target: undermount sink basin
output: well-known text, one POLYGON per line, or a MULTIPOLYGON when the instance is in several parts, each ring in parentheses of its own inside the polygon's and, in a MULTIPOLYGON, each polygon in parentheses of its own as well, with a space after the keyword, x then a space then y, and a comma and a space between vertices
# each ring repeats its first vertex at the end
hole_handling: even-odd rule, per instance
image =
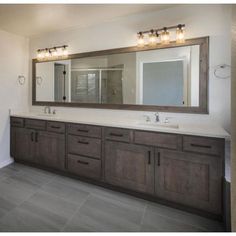
POLYGON ((55 117, 57 115, 55 114, 41 113, 36 115, 38 115, 38 116, 51 117, 55 117))
POLYGON ((178 129, 179 127, 179 125, 178 124, 164 123, 160 123, 156 122, 158 123, 148 122, 138 122, 137 124, 139 125, 153 127, 158 127, 169 128, 178 129))

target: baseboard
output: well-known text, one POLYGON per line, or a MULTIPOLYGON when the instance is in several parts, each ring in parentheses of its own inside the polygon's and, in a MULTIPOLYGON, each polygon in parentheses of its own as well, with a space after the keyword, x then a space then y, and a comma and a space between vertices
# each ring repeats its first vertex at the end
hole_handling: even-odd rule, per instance
POLYGON ((2 162, 0 162, 0 168, 2 168, 14 162, 14 160, 12 159, 8 159, 2 162))

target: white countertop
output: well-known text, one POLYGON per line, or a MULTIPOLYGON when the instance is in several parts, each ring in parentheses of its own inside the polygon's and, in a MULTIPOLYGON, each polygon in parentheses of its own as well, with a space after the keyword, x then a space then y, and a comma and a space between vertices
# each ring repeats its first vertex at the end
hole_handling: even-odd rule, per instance
MULTIPOLYGON (((14 113, 10 116, 25 118, 39 119, 44 120, 64 122, 77 123, 94 125, 103 126, 123 128, 151 131, 157 131, 161 132, 172 133, 192 135, 210 137, 222 138, 230 140, 230 135, 221 127, 217 125, 212 125, 201 123, 203 124, 190 124, 178 123, 179 128, 174 128, 166 127, 151 125, 145 124, 145 122, 141 120, 123 119, 118 119, 112 118, 114 119, 103 117, 86 117, 86 119, 82 117, 76 116, 77 117, 72 117, 68 115, 58 115, 48 116, 43 114, 25 113, 14 113)), ((168 124, 172 124, 171 122, 168 124)))

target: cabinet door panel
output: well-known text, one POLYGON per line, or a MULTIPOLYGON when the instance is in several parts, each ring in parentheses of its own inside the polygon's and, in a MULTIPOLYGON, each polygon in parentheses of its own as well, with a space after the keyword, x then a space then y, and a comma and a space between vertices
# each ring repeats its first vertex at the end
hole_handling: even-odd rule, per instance
POLYGON ((14 138, 14 140, 12 142, 14 146, 14 149, 13 154, 15 159, 18 160, 22 160, 32 162, 37 162, 37 160, 34 154, 35 147, 34 146, 34 130, 27 129, 23 128, 13 128, 13 131, 12 138, 14 138))
POLYGON ((204 210, 217 214, 221 213, 221 204, 222 168, 222 161, 218 158, 210 156, 186 153, 166 150, 158 150, 155 161, 156 162, 155 181, 155 194, 160 197, 168 200, 180 203, 204 210))
POLYGON ((35 154, 40 161, 41 164, 50 167, 63 170, 65 167, 65 135, 63 134, 52 133, 52 132, 39 131, 40 132, 37 132, 38 136, 36 140, 36 154, 35 154))
POLYGON ((107 141, 105 148, 105 178, 107 182, 116 185, 131 189, 142 192, 152 193, 154 189, 154 153, 152 148, 142 146, 116 142, 107 141))

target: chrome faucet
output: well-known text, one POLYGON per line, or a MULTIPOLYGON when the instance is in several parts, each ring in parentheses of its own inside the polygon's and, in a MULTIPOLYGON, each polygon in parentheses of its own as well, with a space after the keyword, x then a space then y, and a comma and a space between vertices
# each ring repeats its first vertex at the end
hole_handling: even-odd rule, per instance
POLYGON ((156 122, 160 122, 160 116, 158 112, 157 112, 153 115, 155 115, 155 120, 156 122))
POLYGON ((45 106, 44 109, 44 113, 47 114, 51 114, 51 107, 49 106, 45 106))

